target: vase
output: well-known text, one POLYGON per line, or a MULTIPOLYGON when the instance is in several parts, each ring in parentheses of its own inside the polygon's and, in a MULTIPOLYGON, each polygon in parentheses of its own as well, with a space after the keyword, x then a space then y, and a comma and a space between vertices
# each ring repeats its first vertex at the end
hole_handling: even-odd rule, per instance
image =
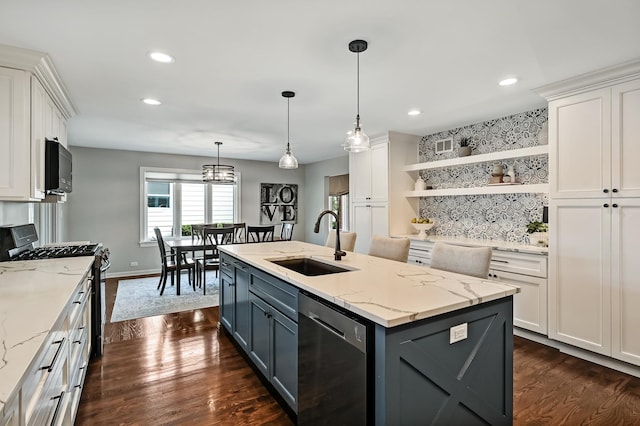
POLYGON ((461 157, 470 156, 472 151, 471 147, 469 146, 465 146, 463 147, 459 147, 458 152, 458 156, 461 157))
POLYGON ((529 234, 529 239, 530 245, 538 246, 543 247, 548 247, 548 232, 534 232, 529 234))
POLYGON ((415 191, 419 191, 427 189, 426 188, 426 184, 424 180, 420 177, 419 176, 415 183, 414 187, 415 191))

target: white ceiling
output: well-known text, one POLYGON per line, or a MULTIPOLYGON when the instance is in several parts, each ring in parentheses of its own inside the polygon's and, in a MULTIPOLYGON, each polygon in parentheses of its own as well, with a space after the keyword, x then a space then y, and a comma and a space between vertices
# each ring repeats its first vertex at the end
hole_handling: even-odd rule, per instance
POLYGON ((223 141, 220 157, 278 161, 286 145, 287 104, 281 93, 284 89, 297 92, 290 105, 290 129, 293 152, 302 164, 344 155, 341 145, 347 131, 352 127, 356 111, 356 55, 348 50, 349 41, 359 38, 369 41, 369 49, 360 55, 360 110, 364 131, 372 137, 393 130, 421 135, 544 106, 544 101, 531 89, 559 80, 640 57, 640 1, 636 0, 394 0, 226 0, 110 0, 0 0, 0 43, 47 52, 51 56, 79 113, 69 121, 70 145, 208 156, 215 156, 215 140, 223 141), (161 64, 150 61, 146 53, 158 49, 176 57, 174 64, 161 64), (510 87, 497 86, 499 79, 514 75, 521 81, 510 87), (158 97, 164 104, 153 108, 139 102, 144 97, 158 97), (424 111, 418 118, 406 115, 412 107, 424 111))

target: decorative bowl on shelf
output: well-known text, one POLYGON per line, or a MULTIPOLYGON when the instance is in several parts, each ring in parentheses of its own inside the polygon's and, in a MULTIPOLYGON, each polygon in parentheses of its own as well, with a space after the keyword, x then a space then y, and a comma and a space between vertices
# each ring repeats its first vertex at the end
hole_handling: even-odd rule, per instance
POLYGON ((431 229, 435 224, 432 220, 430 223, 412 223, 412 225, 415 229, 419 231, 418 236, 418 237, 423 238, 427 237, 426 231, 431 229))

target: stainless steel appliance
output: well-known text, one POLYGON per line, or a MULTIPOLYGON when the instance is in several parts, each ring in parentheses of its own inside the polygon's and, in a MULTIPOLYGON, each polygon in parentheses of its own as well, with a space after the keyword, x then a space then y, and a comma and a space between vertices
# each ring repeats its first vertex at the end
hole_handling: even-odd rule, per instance
POLYGON ((34 247, 34 243, 38 240, 36 229, 34 224, 11 226, 0 226, 0 261, 35 260, 39 259, 86 256, 94 256, 91 274, 92 280, 92 309, 91 340, 92 356, 101 356, 103 349, 103 334, 105 318, 105 313, 103 297, 107 270, 110 266, 109 255, 109 250, 100 243, 88 243, 84 242, 64 243, 39 247, 34 247))
POLYGON ((371 375, 373 366, 367 355, 372 339, 370 334, 373 327, 366 321, 336 307, 331 307, 326 302, 315 299, 306 294, 300 293, 298 301, 299 310, 298 327, 298 424, 329 425, 364 425, 373 421, 371 397, 373 397, 372 386, 367 380, 371 375))

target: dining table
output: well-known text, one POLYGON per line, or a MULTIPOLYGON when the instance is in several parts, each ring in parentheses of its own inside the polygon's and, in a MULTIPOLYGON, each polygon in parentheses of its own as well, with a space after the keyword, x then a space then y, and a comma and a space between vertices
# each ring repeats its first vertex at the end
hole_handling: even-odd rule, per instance
POLYGON ((215 245, 209 243, 205 244, 202 240, 190 239, 180 239, 176 240, 167 240, 165 241, 175 255, 177 268, 176 289, 176 294, 181 295, 181 270, 183 253, 204 250, 211 250, 215 249, 215 245))

